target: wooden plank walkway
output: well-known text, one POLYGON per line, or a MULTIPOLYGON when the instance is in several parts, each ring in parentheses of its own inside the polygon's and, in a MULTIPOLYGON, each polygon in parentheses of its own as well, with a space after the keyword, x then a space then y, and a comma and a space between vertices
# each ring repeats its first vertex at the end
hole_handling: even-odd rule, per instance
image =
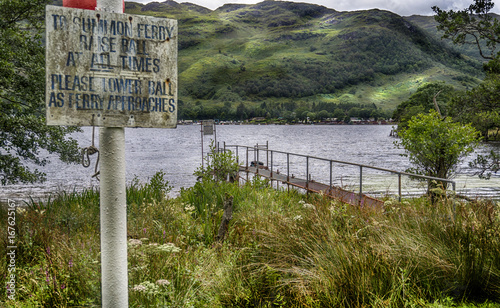
POLYGON ((377 207, 383 207, 384 202, 375 198, 362 194, 361 196, 357 193, 333 186, 331 187, 328 185, 311 180, 302 179, 293 177, 288 178, 286 174, 282 174, 273 171, 264 166, 256 167, 250 167, 240 166, 240 172, 250 173, 256 175, 266 178, 272 181, 276 181, 299 188, 304 189, 309 192, 317 193, 321 193, 333 199, 341 201, 341 202, 353 205, 377 207))

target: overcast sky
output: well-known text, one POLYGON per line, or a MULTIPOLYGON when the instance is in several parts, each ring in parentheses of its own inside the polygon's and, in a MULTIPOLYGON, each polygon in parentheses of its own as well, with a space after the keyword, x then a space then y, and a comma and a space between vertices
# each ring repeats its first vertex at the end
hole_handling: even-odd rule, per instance
MULTIPOLYGON (((474 0, 301 0, 299 1, 295 0, 295 2, 307 2, 322 5, 340 11, 366 10, 376 8, 391 11, 400 15, 404 16, 415 15, 433 15, 431 7, 435 5, 445 10, 452 9, 463 9, 469 6, 474 0)), ((251 4, 261 2, 261 0, 180 0, 174 0, 180 3, 185 2, 189 2, 197 4, 213 10, 221 6, 226 3, 234 3, 251 4)), ((131 1, 143 3, 156 2, 163 2, 163 0, 154 1, 148 0, 131 0, 131 1)), ((497 8, 495 7, 491 12, 500 13, 500 3, 497 8)))

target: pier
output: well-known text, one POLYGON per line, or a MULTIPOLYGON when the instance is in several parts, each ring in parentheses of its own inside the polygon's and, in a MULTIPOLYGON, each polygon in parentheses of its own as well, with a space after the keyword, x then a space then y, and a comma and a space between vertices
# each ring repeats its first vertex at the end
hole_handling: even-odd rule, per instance
MULTIPOLYGON (((251 176, 259 176, 269 180, 272 186, 277 188, 281 185, 285 185, 289 190, 291 186, 303 190, 307 193, 320 193, 331 198, 351 205, 362 206, 381 207, 384 203, 379 197, 371 196, 369 192, 365 193, 363 189, 364 182, 363 171, 371 170, 396 176, 398 181, 397 196, 401 202, 403 185, 402 180, 403 176, 413 179, 419 179, 429 181, 445 182, 450 183, 454 192, 457 184, 451 180, 414 174, 350 162, 329 159, 306 155, 269 149, 269 144, 251 146, 233 145, 228 145, 224 143, 222 148, 218 147, 220 151, 231 151, 236 156, 239 167, 239 172, 245 174, 247 182, 251 176), (334 183, 334 165, 350 166, 351 170, 356 170, 359 177, 359 182, 356 187, 347 189, 334 183)), ((335 174, 338 177, 343 175, 335 174)))

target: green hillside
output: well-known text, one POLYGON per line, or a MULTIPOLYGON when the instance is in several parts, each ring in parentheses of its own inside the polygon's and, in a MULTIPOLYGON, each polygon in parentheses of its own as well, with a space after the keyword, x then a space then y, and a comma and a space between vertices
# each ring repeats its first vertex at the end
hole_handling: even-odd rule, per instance
POLYGON ((145 5, 131 2, 126 4, 126 13, 140 14, 178 19, 179 25, 179 96, 183 110, 226 105, 226 109, 235 110, 237 105, 243 102, 245 106, 255 106, 267 102, 268 106, 282 106, 287 103, 309 107, 322 103, 345 103, 375 105, 382 110, 392 110, 426 81, 445 81, 460 89, 474 86, 482 76, 481 63, 478 59, 442 41, 432 25, 433 19, 412 17, 404 18, 390 12, 377 10, 349 12, 340 12, 318 5, 279 1, 266 1, 253 5, 227 4, 214 11, 192 4, 167 1, 162 3, 152 3, 145 5))
MULTIPOLYGON (((443 33, 442 31, 438 31, 437 28, 438 23, 435 21, 434 16, 426 16, 414 15, 412 16, 404 17, 404 19, 413 24, 423 29, 429 35, 433 38, 439 41, 443 44, 450 44, 450 40, 442 39, 443 33)), ((456 45, 452 47, 465 56, 482 62, 485 60, 481 57, 476 45, 463 44, 465 45, 456 45)), ((486 42, 483 42, 482 45, 487 51, 486 42)), ((497 18, 500 17, 494 14, 492 14, 497 18)))

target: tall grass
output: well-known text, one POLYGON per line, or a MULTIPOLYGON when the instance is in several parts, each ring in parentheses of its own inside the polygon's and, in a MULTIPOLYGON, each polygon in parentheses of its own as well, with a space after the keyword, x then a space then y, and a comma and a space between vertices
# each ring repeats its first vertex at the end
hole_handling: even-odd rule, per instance
MULTIPOLYGON (((16 211, 16 281, 16 302, 8 302, 8 306, 35 307, 41 306, 48 307, 63 307, 73 305, 85 305, 98 302, 100 290, 99 281, 100 276, 99 257, 99 209, 98 194, 94 189, 82 192, 60 193, 44 202, 38 202, 31 200, 26 207, 18 207, 16 211)), ((1 214, 1 226, 6 229, 6 211, 2 207, 1 214)), ((7 247, 7 237, 2 233, 2 247, 7 247)), ((6 266, 0 269, 0 276, 5 277, 6 266)), ((5 301, 7 292, 2 292, 0 300, 5 301)), ((1 259, 5 262, 5 253, 1 253, 1 259)))
MULTIPOLYGON (((133 182, 128 189, 128 238, 129 302, 131 307, 449 307, 457 305, 492 307, 498 306, 500 291, 500 214, 497 204, 491 201, 462 202, 452 199, 443 199, 433 205, 425 198, 397 202, 389 200, 382 209, 352 207, 318 195, 303 195, 294 191, 277 191, 268 187, 265 181, 258 179, 241 186, 234 183, 203 181, 190 188, 182 190, 180 196, 174 199, 166 197, 169 188, 165 173, 160 172, 147 183, 133 182), (228 196, 233 196, 234 211, 225 242, 215 241, 222 214, 222 206, 228 196)), ((16 302, 7 302, 6 292, 0 294, 0 304, 15 307, 37 307, 100 306, 99 191, 89 190, 82 192, 62 193, 45 202, 32 202, 17 213, 18 252, 16 256, 18 296, 16 302)), ((3 207, 0 212, 0 227, 6 229, 7 214, 3 207)), ((0 268, 0 277, 6 277, 6 266, 0 268)), ((5 248, 7 238, 4 232, 1 239, 5 248)), ((6 254, 1 253, 0 260, 4 263, 6 254)))
POLYGON ((315 200, 313 207, 307 206, 300 218, 291 219, 287 216, 275 215, 270 230, 261 233, 263 245, 255 254, 255 271, 272 269, 281 278, 277 286, 292 297, 296 307, 361 307, 368 306, 393 307, 422 306, 449 297, 458 302, 465 300, 482 301, 498 301, 500 293, 499 214, 497 207, 490 202, 458 203, 451 200, 443 200, 436 206, 429 205, 427 201, 388 204, 383 211, 345 206, 328 200, 315 200))

